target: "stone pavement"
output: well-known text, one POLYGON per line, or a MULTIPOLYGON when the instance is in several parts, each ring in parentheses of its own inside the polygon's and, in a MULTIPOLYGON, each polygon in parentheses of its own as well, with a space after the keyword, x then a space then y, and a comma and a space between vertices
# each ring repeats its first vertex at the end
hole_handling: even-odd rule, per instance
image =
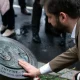
MULTIPOLYGON (((57 73, 53 72, 48 74, 55 76, 62 78, 63 78, 67 79, 72 80, 74 76, 78 71, 77 71, 73 69, 70 69, 66 68, 62 70, 57 73)), ((38 62, 38 68, 39 68, 45 64, 46 63, 38 62)))

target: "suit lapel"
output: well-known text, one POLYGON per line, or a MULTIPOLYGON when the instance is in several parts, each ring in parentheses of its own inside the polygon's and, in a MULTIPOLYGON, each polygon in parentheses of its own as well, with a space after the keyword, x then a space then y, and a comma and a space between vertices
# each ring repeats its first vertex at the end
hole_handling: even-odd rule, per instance
POLYGON ((78 47, 78 37, 80 24, 80 18, 77 23, 76 30, 75 39, 77 47, 78 47))

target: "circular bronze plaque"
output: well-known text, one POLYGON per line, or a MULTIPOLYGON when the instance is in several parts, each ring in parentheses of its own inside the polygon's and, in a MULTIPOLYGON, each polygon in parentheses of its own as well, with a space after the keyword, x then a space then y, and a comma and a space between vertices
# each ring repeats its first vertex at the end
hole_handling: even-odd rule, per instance
POLYGON ((21 68, 22 67, 18 65, 18 60, 21 59, 22 59, 28 62, 34 66, 38 67, 37 66, 37 60, 36 59, 29 49, 28 49, 20 43, 18 41, 8 38, 4 37, 0 37, 0 74, 4 76, 16 79, 25 79, 24 75, 23 77, 22 74, 24 71, 25 73, 25 70, 21 68))

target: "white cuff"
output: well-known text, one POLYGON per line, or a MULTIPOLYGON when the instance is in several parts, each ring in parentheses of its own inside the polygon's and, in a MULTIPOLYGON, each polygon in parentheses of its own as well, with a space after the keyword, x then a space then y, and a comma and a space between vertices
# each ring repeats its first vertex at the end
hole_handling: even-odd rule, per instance
POLYGON ((77 80, 80 80, 80 72, 77 77, 77 80))
POLYGON ((47 73, 52 71, 50 66, 48 62, 47 64, 46 64, 40 68, 40 73, 43 74, 47 73))

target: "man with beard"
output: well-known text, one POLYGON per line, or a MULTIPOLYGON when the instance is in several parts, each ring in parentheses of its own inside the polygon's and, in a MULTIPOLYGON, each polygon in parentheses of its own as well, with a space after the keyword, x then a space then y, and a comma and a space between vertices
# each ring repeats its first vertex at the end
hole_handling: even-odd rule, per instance
MULTIPOLYGON (((41 43, 41 40, 39 35, 40 27, 40 23, 42 12, 43 5, 45 0, 34 0, 33 9, 32 14, 33 12, 31 24, 32 24, 32 38, 33 42, 37 43, 41 43)), ((65 46, 66 42, 66 32, 60 33, 55 29, 54 29, 50 23, 48 23, 48 18, 46 15, 45 22, 45 33, 52 34, 55 36, 60 36, 61 38, 60 42, 59 43, 60 46, 65 46)))
MULTIPOLYGON (((47 16, 48 16, 48 22, 50 23, 57 29, 61 32, 65 31, 73 34, 70 35, 74 35, 73 36, 75 39, 75 44, 76 42, 75 46, 69 49, 65 52, 56 57, 45 65, 38 69, 26 62, 22 60, 19 60, 19 63, 27 72, 22 75, 26 76, 30 76, 33 77, 37 76, 41 74, 47 73, 52 71, 56 72, 61 70, 61 69, 65 68, 78 61, 80 61, 80 29, 79 31, 80 27, 79 29, 80 25, 80 17, 79 19, 80 15, 80 0, 46 0, 46 2, 44 4, 45 11, 47 16)), ((75 80, 79 80, 80 76, 79 77, 80 73, 79 73, 77 74, 76 75, 75 80)))

